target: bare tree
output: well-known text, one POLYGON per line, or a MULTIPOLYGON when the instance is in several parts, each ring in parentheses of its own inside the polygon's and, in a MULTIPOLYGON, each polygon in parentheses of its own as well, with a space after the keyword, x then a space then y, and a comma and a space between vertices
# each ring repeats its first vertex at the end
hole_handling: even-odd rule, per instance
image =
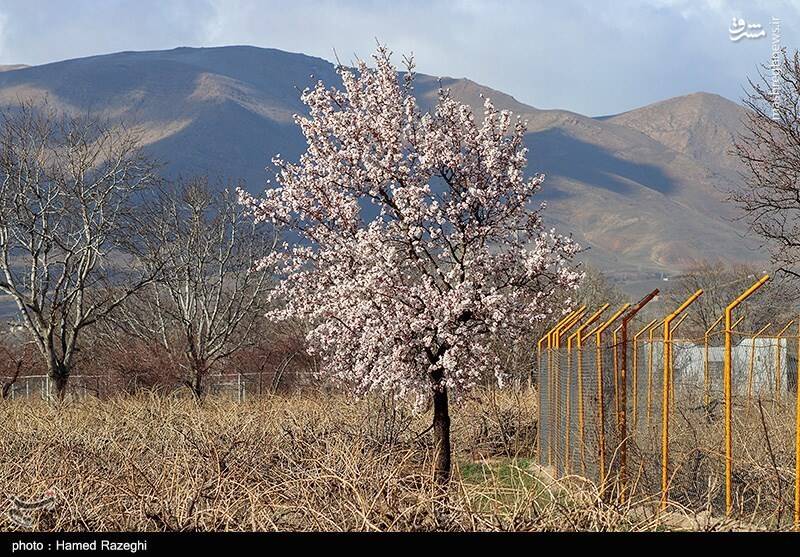
POLYGON ((30 341, 19 334, 19 327, 12 324, 0 334, 0 397, 4 399, 8 398, 15 384, 20 377, 31 373, 34 367, 33 348, 30 341))
POLYGON ((282 390, 287 390, 310 385, 317 379, 316 373, 317 359, 308 353, 305 337, 307 327, 300 321, 274 323, 266 319, 258 321, 257 328, 249 335, 255 341, 245 349, 241 350, 231 357, 226 367, 242 375, 255 389, 259 394, 266 393, 274 394, 282 390))
POLYGON ((63 396, 78 352, 83 331, 105 317, 134 292, 153 279, 152 270, 126 264, 121 247, 123 224, 134 214, 134 194, 150 186, 156 181, 155 164, 142 154, 138 134, 121 126, 110 126, 94 118, 57 115, 45 105, 24 104, 21 108, 3 113, 0 122, 0 291, 9 294, 16 304, 23 322, 45 362, 55 394, 63 396))
POLYGON ((277 237, 273 229, 253 222, 234 194, 226 190, 216 194, 206 178, 194 178, 170 191, 163 191, 156 202, 150 204, 141 235, 148 238, 149 248, 141 257, 142 264, 149 268, 163 270, 158 281, 136 295, 135 304, 127 304, 119 313, 118 324, 140 338, 158 341, 172 357, 174 365, 181 369, 184 382, 199 399, 204 393, 206 376, 219 363, 253 342, 250 333, 266 310, 264 294, 269 287, 271 273, 268 267, 257 263, 274 248, 277 237))
POLYGON ((572 298, 578 306, 585 305, 590 309, 598 307, 605 303, 609 303, 611 307, 617 307, 629 299, 612 280, 600 270, 590 265, 584 265, 582 268, 585 274, 580 286, 575 293, 570 293, 572 298))
MULTIPOLYGON (((605 303, 608 303, 612 311, 628 300, 628 296, 606 275, 597 268, 587 264, 582 264, 579 269, 585 274, 580 285, 575 291, 567 292, 560 292, 556 294, 562 307, 567 307, 570 303, 575 307, 586 306, 588 316, 605 303)), ((544 335, 565 316, 561 313, 555 312, 546 319, 535 325, 528 336, 537 340, 544 335)), ((530 352, 530 342, 526 341, 525 345, 530 352)), ((611 314, 610 310, 606 316, 611 314)))
MULTIPOLYGON (((537 342, 542 337, 565 316, 560 312, 554 312, 545 319, 530 325, 526 334, 512 342, 506 337, 496 337, 492 344, 493 349, 498 355, 513 379, 521 384, 533 380, 537 376, 533 373, 539 363, 535 358, 537 342)), ((581 263, 580 270, 585 274, 580 285, 575 291, 553 293, 552 299, 558 301, 559 307, 579 307, 585 305, 587 309, 587 317, 606 302, 612 309, 605 314, 606 318, 627 299, 626 295, 616 286, 612 280, 595 267, 581 263)))
POLYGON ((746 168, 743 174, 744 186, 730 191, 730 199, 741 208, 753 231, 765 241, 779 270, 795 277, 800 277, 797 262, 800 255, 800 57, 797 52, 790 58, 785 51, 775 68, 764 68, 759 80, 750 82, 750 92, 743 102, 749 110, 743 123, 745 129, 734 142, 734 152, 746 168))
MULTIPOLYGON (((720 262, 701 262, 694 265, 681 275, 673 279, 664 293, 668 308, 677 307, 693 293, 701 288, 705 292, 691 306, 682 329, 685 334, 699 338, 710 328, 723 313, 727 305, 765 273, 764 269, 746 264, 727 264, 720 262)), ((776 325, 780 322, 785 322, 793 318, 796 308, 794 302, 797 298, 797 286, 790 281, 778 277, 761 288, 758 293, 747 300, 736 313, 744 318, 737 330, 754 332, 771 321, 776 325)))

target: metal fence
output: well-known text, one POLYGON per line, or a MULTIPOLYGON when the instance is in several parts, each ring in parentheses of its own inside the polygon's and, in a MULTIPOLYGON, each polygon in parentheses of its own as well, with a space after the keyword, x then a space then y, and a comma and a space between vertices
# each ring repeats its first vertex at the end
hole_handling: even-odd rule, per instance
POLYGON ((662 510, 674 502, 693 509, 765 516, 775 525, 800 524, 800 410, 798 403, 798 353, 800 349, 800 330, 795 323, 755 331, 737 331, 730 310, 721 331, 709 330, 702 338, 676 338, 679 312, 623 333, 620 321, 633 316, 627 304, 606 321, 597 320, 607 306, 590 316, 581 308, 563 320, 540 341, 538 354, 539 424, 539 459, 558 477, 577 475, 596 481, 605 497, 657 497, 662 510))
MULTIPOLYGON (((207 392, 219 396, 229 397, 242 402, 252 397, 273 393, 275 388, 268 373, 219 373, 208 375, 205 380, 207 392)), ((70 376, 67 386, 67 396, 74 399, 79 399, 89 396, 100 397, 123 391, 134 392, 142 388, 135 376, 126 378, 124 388, 120 384, 120 379, 107 375, 78 375, 70 376)), ((20 397, 47 399, 52 382, 48 375, 24 375, 16 378, 8 389, 8 398, 15 399, 20 397)), ((176 382, 176 384, 164 386, 171 391, 179 391, 186 387, 176 382)), ((11 378, 0 378, 4 382, 11 378)))
MULTIPOLYGON (((51 380, 48 375, 24 375, 16 378, 9 387, 7 396, 12 399, 23 397, 28 398, 39 398, 47 401, 50 392, 51 380)), ((98 396, 102 393, 106 378, 98 375, 77 375, 70 378, 68 385, 68 392, 71 397, 78 398, 89 396, 98 396)), ((11 380, 8 378, 1 378, 4 382, 11 380)))

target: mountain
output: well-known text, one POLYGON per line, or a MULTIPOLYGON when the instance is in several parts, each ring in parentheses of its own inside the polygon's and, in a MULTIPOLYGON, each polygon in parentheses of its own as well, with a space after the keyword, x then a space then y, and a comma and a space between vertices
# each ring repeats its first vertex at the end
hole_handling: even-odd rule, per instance
POLYGON ((670 99, 608 118, 607 121, 622 125, 639 131, 670 148, 693 158, 702 163, 722 171, 731 170, 735 164, 729 152, 735 133, 738 129, 744 115, 744 108, 718 95, 703 93, 695 93, 688 95, 670 99))
POLYGON ((14 70, 26 68, 27 66, 23 64, 16 64, 12 65, 0 65, 0 72, 12 71, 14 70))
MULTIPOLYGON (((483 95, 490 96, 498 107, 510 109, 528 121, 529 171, 547 174, 541 197, 547 201, 546 220, 590 248, 584 257, 616 277, 640 280, 678 272, 686 265, 699 259, 762 260, 753 242, 743 237, 743 225, 735 220, 735 209, 724 202, 725 191, 738 180, 736 163, 727 153, 744 111, 743 107, 716 95, 699 93, 671 99, 614 116, 593 118, 567 111, 538 109, 470 80, 418 75, 414 89, 423 107, 433 106, 440 83, 480 113, 483 95)), ((0 106, 11 106, 23 99, 46 96, 51 106, 68 111, 98 113, 141 126, 150 154, 165 162, 169 175, 207 173, 214 177, 244 179, 249 190, 259 192, 268 177, 266 167, 276 153, 295 160, 305 147, 291 116, 305 109, 299 100, 300 91, 320 79, 332 85, 339 82, 331 62, 305 55, 245 46, 210 48, 180 48, 166 51, 122 52, 0 72, 0 106)))
POLYGON ((725 202, 726 192, 739 181, 737 162, 727 153, 744 113, 739 105, 712 95, 700 94, 659 103, 612 118, 592 119, 577 115, 561 115, 540 125, 541 118, 531 118, 529 140, 532 162, 551 176, 550 183, 544 194, 551 199, 550 216, 562 226, 569 224, 578 236, 594 247, 594 254, 588 257, 598 264, 619 274, 672 272, 700 259, 722 259, 734 261, 761 261, 755 242, 744 237, 744 225, 736 220, 736 208, 725 202), (696 112, 683 114, 684 104, 697 108, 696 112))

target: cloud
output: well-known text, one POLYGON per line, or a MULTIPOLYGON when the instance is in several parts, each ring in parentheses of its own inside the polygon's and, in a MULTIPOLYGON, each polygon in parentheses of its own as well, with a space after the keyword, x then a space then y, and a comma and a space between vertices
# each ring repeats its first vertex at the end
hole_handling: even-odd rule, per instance
POLYGON ((330 58, 334 48, 345 61, 370 53, 377 35, 397 52, 415 51, 420 71, 438 75, 465 76, 507 92, 534 106, 567 108, 590 114, 614 113, 667 97, 706 89, 734 99, 741 97, 741 85, 769 55, 769 40, 732 44, 726 34, 732 15, 740 14, 766 24, 775 10, 789 22, 798 20, 796 8, 789 4, 684 0, 582 2, 578 0, 555 2, 533 2, 517 0, 449 3, 395 2, 389 5, 377 2, 338 2, 296 3, 281 9, 279 15, 252 2, 216 0, 217 14, 213 43, 256 42, 330 58))
POLYGON ((6 47, 0 54, 0 63, 18 63, 39 64, 64 59, 125 50, 137 50, 171 48, 179 44, 201 44, 204 34, 197 24, 213 16, 211 2, 204 0, 171 0, 167 2, 156 0, 112 0, 101 2, 94 0, 72 0, 68 3, 57 0, 3 0, 3 8, 7 16, 6 35, 6 47))
POLYGON ((335 51, 344 63, 373 52, 376 36, 398 53, 415 52, 419 72, 469 78, 513 95, 533 106, 565 108, 592 115, 614 113, 668 97, 703 90, 735 99, 741 97, 741 86, 769 56, 769 40, 730 42, 726 31, 734 15, 767 25, 771 16, 781 17, 784 46, 795 48, 800 13, 794 2, 730 0, 629 0, 581 1, 479 0, 440 1, 320 0, 314 2, 266 0, 143 0, 138 2, 75 0, 67 10, 58 0, 4 0, 8 18, 5 46, 0 41, 0 63, 41 63, 57 59, 117 51, 231 44, 253 44, 333 59, 335 51))
POLYGON ((7 24, 8 16, 4 13, 0 11, 0 60, 2 60, 5 47, 6 28, 7 24))

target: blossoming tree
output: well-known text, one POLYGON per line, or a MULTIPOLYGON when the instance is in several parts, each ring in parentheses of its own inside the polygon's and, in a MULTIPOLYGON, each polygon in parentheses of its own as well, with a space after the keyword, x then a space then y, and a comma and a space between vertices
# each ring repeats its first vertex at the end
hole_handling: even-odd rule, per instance
POLYGON ((445 483, 450 476, 450 456, 448 394, 461 395, 488 375, 502 381, 503 367, 488 345, 493 335, 516 339, 528 325, 564 308, 553 308, 549 300, 556 289, 575 288, 581 277, 570 262, 579 247, 570 239, 544 229, 538 211, 529 208, 544 176, 526 177, 525 124, 486 101, 483 122, 478 124, 470 108, 454 100, 447 90, 441 90, 434 111, 423 114, 413 95, 413 61, 406 60, 407 72, 400 78, 386 48, 378 47, 374 69, 361 61, 355 69, 339 68, 343 88, 327 88, 322 82, 301 94, 310 114, 296 117, 308 146, 297 165, 276 157, 277 183, 257 199, 239 192, 257 219, 267 219, 291 228, 300 240, 266 257, 261 264, 277 267, 280 281, 276 294, 284 303, 271 315, 276 318, 306 317, 312 324, 307 340, 321 358, 323 371, 340 379, 358 393, 378 391, 415 399, 421 406, 432 400, 436 480, 445 483))

